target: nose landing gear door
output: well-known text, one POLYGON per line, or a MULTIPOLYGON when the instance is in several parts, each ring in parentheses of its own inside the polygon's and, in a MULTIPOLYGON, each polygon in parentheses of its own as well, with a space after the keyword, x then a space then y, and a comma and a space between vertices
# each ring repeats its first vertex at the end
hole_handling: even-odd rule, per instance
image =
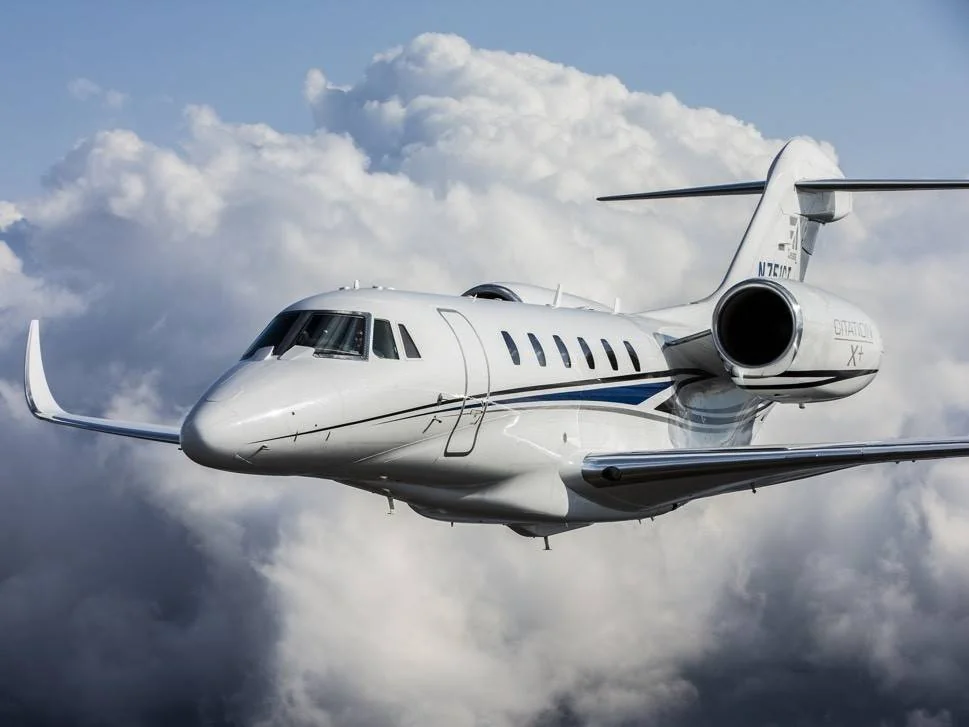
POLYGON ((447 442, 444 455, 453 457, 466 456, 473 450, 479 429, 486 413, 490 388, 490 373, 486 354, 482 343, 476 331, 465 316, 455 310, 439 309, 439 313, 444 319, 457 341, 463 358, 465 383, 461 408, 447 442))

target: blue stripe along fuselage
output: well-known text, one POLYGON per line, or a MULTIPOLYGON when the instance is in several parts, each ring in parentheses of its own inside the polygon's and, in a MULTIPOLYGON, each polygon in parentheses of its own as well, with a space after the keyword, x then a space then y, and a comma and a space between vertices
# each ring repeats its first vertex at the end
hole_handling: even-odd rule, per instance
POLYGON ((592 401, 631 405, 636 406, 672 386, 673 381, 650 381, 642 383, 598 388, 548 392, 498 401, 494 403, 503 404, 566 401, 574 400, 583 401, 592 401))
MULTIPOLYGON (((509 399, 494 399, 486 398, 482 395, 472 396, 460 403, 455 403, 454 400, 435 405, 422 405, 410 409, 310 430, 299 434, 301 436, 366 423, 379 423, 419 417, 429 414, 442 414, 455 411, 479 408, 486 404, 498 406, 519 403, 534 403, 566 401, 578 404, 593 401, 636 406, 672 386, 674 381, 652 379, 642 383, 625 383, 621 385, 596 388, 572 388, 567 390, 532 394, 509 399)), ((255 443, 261 443, 290 438, 293 434, 287 434, 283 436, 268 438, 255 443)), ((564 383, 551 386, 575 386, 575 384, 564 383)), ((659 375, 668 375, 673 372, 664 372, 659 375)), ((503 396, 500 392, 494 396, 503 396)))

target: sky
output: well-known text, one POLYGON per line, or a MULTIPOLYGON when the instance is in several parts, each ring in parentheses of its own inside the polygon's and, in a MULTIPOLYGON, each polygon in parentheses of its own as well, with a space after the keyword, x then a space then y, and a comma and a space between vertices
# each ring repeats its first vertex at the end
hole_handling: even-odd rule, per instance
POLYGON ((965 175, 967 162, 952 152, 969 120, 969 9, 959 0, 844 2, 829 0, 780 6, 768 0, 611 3, 608 8, 577 0, 564 0, 551 13, 546 3, 503 0, 486 3, 415 0, 409 3, 300 1, 276 4, 215 2, 136 3, 106 0, 96 3, 17 3, 6 10, 4 42, 0 46, 0 133, 6 141, 0 173, 0 197, 36 189, 42 171, 76 141, 100 127, 124 126, 151 140, 173 143, 182 127, 181 110, 188 103, 207 103, 235 121, 263 121, 282 131, 308 132, 312 125, 298 92, 307 69, 320 66, 336 83, 351 83, 373 55, 425 31, 457 33, 477 46, 532 53, 594 73, 616 75, 628 88, 656 93, 670 91, 691 106, 709 106, 752 123, 776 139, 805 134, 835 142, 852 172, 861 175, 965 175), (80 102, 68 89, 79 78, 126 95, 119 108, 92 98, 80 102))
MULTIPOLYGON (((201 469, 170 447, 53 427, 29 416, 22 394, 23 344, 29 319, 41 317, 48 376, 62 405, 89 414, 174 424, 277 311, 295 299, 353 281, 454 294, 477 283, 518 278, 638 309, 695 299, 717 285, 752 208, 752 200, 695 200, 618 207, 592 203, 595 194, 760 178, 786 137, 803 134, 822 142, 850 175, 967 176, 965 13, 952 3, 812 3, 788 17, 766 1, 724 11, 718 3, 541 5, 377 4, 103 4, 9 8, 0 53, 0 139, 0 548, 0 723, 15 725, 465 725, 810 724, 950 727, 969 719, 969 465, 959 462, 872 468, 693 503, 653 522, 594 526, 554 538, 552 552, 501 527, 446 526, 400 508, 388 518, 385 500, 324 481, 249 477, 201 469)), ((854 215, 822 231, 808 281, 855 303, 878 322, 887 347, 882 370, 869 388, 847 400, 772 413, 764 442, 963 435, 969 428, 969 328, 954 311, 968 310, 969 210, 957 193, 857 196, 854 215)))

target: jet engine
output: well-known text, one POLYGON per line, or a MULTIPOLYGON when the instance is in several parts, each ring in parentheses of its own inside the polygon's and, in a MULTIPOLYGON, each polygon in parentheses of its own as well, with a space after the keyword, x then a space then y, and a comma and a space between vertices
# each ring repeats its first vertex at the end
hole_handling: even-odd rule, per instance
POLYGON ((513 282, 493 282, 478 285, 462 293, 462 297, 469 297, 539 305, 556 305, 566 308, 578 308, 597 311, 612 311, 611 307, 597 301, 543 287, 528 284, 513 282))
POLYGON ((785 402, 813 402, 843 398, 859 391, 869 384, 877 373, 883 348, 880 333, 869 317, 853 305, 831 294, 802 283, 786 279, 756 278, 742 281, 727 291, 715 307, 712 325, 713 341, 728 373, 735 385, 760 397, 785 402))

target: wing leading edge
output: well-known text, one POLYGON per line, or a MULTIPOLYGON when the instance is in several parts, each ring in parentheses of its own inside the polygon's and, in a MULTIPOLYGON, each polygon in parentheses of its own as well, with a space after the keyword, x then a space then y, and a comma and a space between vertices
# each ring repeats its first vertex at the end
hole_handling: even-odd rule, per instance
POLYGON ((718 449, 692 449, 646 452, 592 454, 583 459, 582 478, 596 489, 607 490, 618 498, 646 506, 675 505, 692 499, 797 480, 834 471, 871 464, 938 459, 969 456, 969 439, 934 439, 789 446, 785 447, 759 446, 718 449))
POLYGON ((25 394, 29 408, 36 418, 59 424, 118 435, 174 444, 180 444, 180 427, 113 420, 73 414, 63 410, 54 399, 46 378, 42 358, 39 333, 39 321, 34 320, 30 322, 25 363, 25 394))

